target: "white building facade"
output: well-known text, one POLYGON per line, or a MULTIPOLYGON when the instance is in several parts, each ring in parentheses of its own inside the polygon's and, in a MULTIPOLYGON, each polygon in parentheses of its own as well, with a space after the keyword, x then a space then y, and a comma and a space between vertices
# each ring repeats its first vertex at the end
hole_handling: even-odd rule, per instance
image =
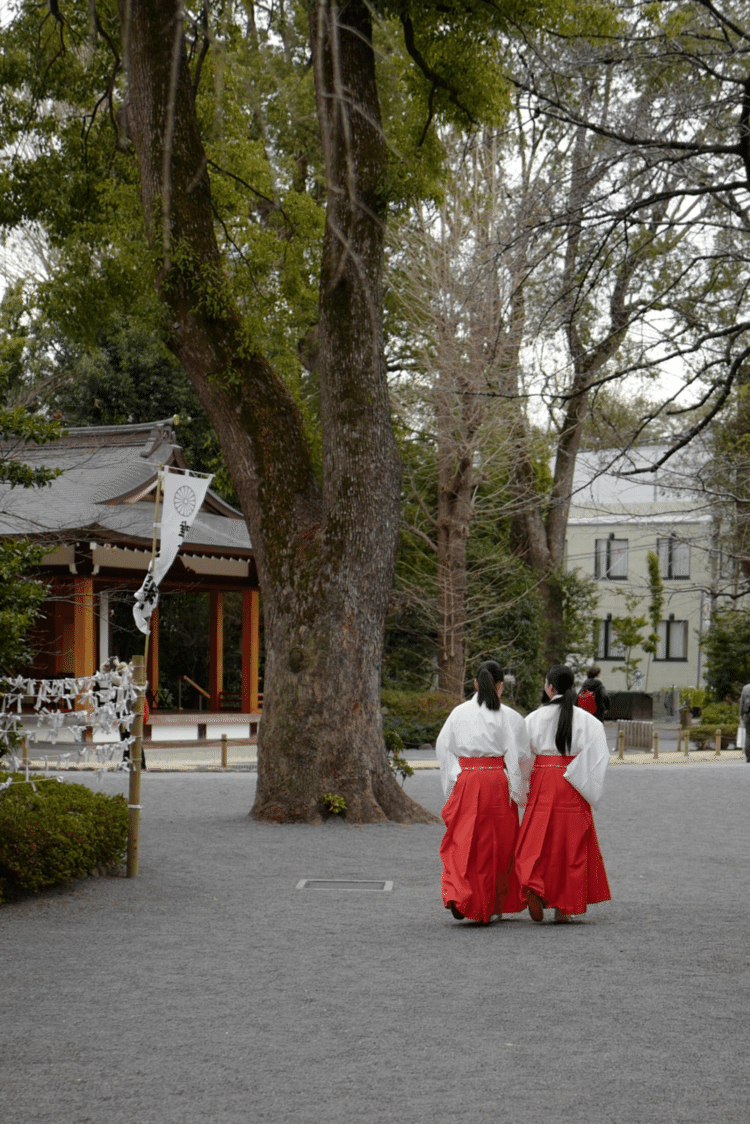
MULTIPOLYGON (((689 477, 672 467, 630 476, 631 470, 655 464, 664 450, 648 446, 623 454, 615 450, 579 454, 566 546, 566 569, 576 569, 596 580, 599 593, 595 638, 597 646, 596 661, 602 667, 602 679, 609 690, 627 690, 626 673, 621 669, 625 654, 612 621, 618 617, 648 617, 651 598, 647 554, 656 553, 663 585, 664 604, 658 629, 659 641, 656 653, 650 656, 637 646, 630 655, 640 660, 631 689, 654 693, 704 685, 700 638, 708 624, 715 558, 713 513, 689 490, 689 477), (627 598, 638 598, 636 607, 628 607, 627 598)), ((651 632, 650 621, 640 630, 645 639, 651 632)))

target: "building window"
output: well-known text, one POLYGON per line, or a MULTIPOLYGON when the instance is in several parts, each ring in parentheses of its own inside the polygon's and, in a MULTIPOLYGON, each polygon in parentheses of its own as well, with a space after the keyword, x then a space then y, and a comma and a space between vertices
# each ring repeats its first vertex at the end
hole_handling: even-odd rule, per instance
POLYGON ((667 661, 687 661, 688 655, 688 622, 683 620, 675 620, 673 615, 667 620, 661 621, 658 626, 659 640, 654 660, 667 661))
POLYGON ((625 654, 624 649, 618 641, 611 615, 604 619, 598 621, 598 647, 597 658, 603 660, 609 660, 624 659, 625 654))
POLYGON ((660 566, 661 577, 665 579, 690 579, 690 544, 679 540, 673 535, 668 538, 657 538, 657 550, 660 566))
POLYGON ((612 533, 607 539, 597 539, 595 543, 595 577, 600 579, 619 580, 626 580, 628 575, 628 539, 616 539, 612 533))

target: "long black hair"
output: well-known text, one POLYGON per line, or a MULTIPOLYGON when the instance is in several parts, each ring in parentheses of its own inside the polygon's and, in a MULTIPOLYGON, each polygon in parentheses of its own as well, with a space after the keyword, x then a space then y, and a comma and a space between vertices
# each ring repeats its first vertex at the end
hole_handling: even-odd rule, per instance
POLYGON ((570 668, 564 665, 554 665, 547 673, 546 680, 555 690, 557 696, 561 696, 559 704, 560 710, 555 738, 555 742, 558 754, 566 756, 571 746, 572 738, 573 710, 576 697, 574 685, 574 675, 570 668))
POLYGON ((491 660, 482 662, 477 671, 476 678, 478 692, 477 699, 479 705, 484 705, 491 710, 500 710, 500 701, 496 688, 498 684, 504 682, 504 673, 502 668, 497 662, 491 660))

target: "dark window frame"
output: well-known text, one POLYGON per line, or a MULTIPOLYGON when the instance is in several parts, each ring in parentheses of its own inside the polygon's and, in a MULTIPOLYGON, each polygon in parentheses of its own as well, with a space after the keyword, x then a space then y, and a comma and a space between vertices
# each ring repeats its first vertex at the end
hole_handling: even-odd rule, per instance
POLYGON ((687 663, 689 659, 688 652, 688 620, 676 620, 673 614, 667 619, 659 622, 660 641, 654 656, 654 662, 674 662, 687 663), (671 649, 676 646, 676 635, 673 640, 673 631, 677 626, 681 626, 682 634, 681 642, 679 646, 683 648, 685 654, 680 656, 671 655, 671 649), (666 626, 664 630, 663 645, 664 655, 658 654, 662 648, 661 627, 666 626))
POLYGON ((691 548, 690 543, 673 534, 667 537, 657 538, 657 556, 659 560, 660 574, 663 580, 677 581, 690 580, 691 556, 691 548), (686 573, 677 573, 676 571, 679 567, 678 548, 682 548, 686 553, 686 573))
POLYGON ((613 532, 605 539, 595 539, 594 575, 597 580, 628 581, 629 538, 616 538, 613 532), (624 552, 624 574, 613 574, 611 570, 623 561, 622 555, 624 552), (601 562, 602 555, 604 555, 604 562, 603 573, 601 562))
POLYGON ((614 633, 612 613, 605 618, 599 618, 598 623, 598 647, 597 656, 598 660, 614 662, 625 658, 624 649, 619 645, 614 633), (612 650, 619 646, 618 652, 612 650))

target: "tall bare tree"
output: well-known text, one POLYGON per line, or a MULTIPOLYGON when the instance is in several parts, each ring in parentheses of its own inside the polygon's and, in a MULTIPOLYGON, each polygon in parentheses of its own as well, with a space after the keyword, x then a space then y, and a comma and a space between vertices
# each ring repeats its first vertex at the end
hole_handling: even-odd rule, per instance
MULTIPOLYGON (((659 425, 666 447, 657 468, 704 431, 725 406, 750 357, 750 324, 747 307, 750 159, 750 86, 746 75, 750 36, 742 8, 700 0, 695 5, 626 3, 619 6, 617 22, 584 38, 552 45, 526 41, 513 69, 513 78, 530 118, 544 119, 555 132, 575 138, 566 206, 556 221, 562 232, 555 298, 546 317, 551 339, 565 340, 568 372, 545 385, 544 393, 557 433, 554 479, 544 505, 531 504, 518 518, 522 550, 536 568, 554 565, 562 558, 576 457, 587 416, 600 390, 629 378, 658 379, 661 373, 681 369, 680 386, 653 406, 647 404, 627 438, 636 443, 659 425)), ((554 600, 550 599, 549 657, 561 656, 554 600)), ((532 468, 520 461, 525 486, 532 468)))

